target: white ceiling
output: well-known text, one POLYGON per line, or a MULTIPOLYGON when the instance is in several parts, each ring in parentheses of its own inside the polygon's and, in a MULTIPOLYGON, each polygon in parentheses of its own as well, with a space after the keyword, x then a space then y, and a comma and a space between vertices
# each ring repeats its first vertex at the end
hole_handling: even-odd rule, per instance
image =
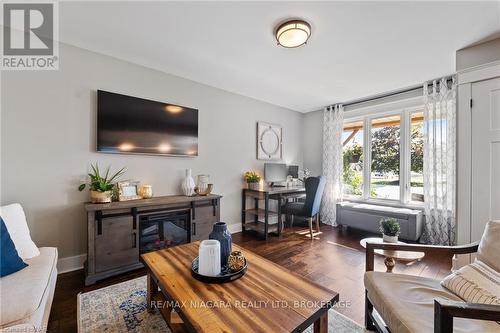
POLYGON ((136 63, 213 86, 302 112, 313 111, 333 102, 341 102, 419 84, 426 80, 452 73, 455 69, 455 51, 500 30, 500 2, 490 2, 64 2, 60 3, 60 39, 64 42, 136 63), (277 46, 273 34, 274 27, 286 18, 303 18, 312 25, 312 36, 307 45, 296 49, 285 49, 277 46))

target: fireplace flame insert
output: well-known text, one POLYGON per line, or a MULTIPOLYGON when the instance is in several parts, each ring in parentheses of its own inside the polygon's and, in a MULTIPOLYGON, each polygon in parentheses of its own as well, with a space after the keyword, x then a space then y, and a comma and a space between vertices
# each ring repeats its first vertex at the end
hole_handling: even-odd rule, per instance
POLYGON ((184 210, 182 211, 168 212, 154 213, 140 216, 139 227, 139 248, 141 254, 191 242, 190 235, 191 235, 190 228, 190 217, 189 210, 184 210))

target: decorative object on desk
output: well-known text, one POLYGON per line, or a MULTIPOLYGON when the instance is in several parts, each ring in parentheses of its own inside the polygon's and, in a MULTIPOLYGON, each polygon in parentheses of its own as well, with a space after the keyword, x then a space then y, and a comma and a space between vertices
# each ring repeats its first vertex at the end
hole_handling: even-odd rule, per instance
POLYGON ((150 185, 142 185, 139 192, 141 197, 144 199, 149 199, 153 197, 153 193, 152 186, 150 185))
POLYGON ((305 180, 311 176, 311 173, 309 169, 305 168, 299 171, 299 178, 297 178, 303 182, 305 182, 305 180))
POLYGON ((115 188, 115 181, 126 172, 124 167, 112 175, 110 175, 110 167, 107 168, 105 174, 101 176, 99 168, 97 163, 91 165, 92 173, 88 173, 90 180, 89 184, 84 183, 80 184, 78 188, 79 191, 83 191, 88 184, 90 190, 91 202, 94 203, 108 203, 112 201, 113 191, 114 186, 115 188))
POLYGON ((142 198, 139 194, 139 182, 137 181, 125 181, 121 182, 118 182, 117 187, 118 185, 118 200, 121 201, 125 201, 141 199, 142 198))
POLYGON ((246 260, 241 251, 232 251, 228 259, 228 267, 231 272, 236 272, 241 270, 246 264, 246 260))
POLYGON ((398 236, 400 232, 400 224, 397 219, 393 218, 384 218, 380 220, 380 232, 382 232, 383 236, 383 241, 389 243, 397 243, 398 241, 398 236))
POLYGON ((224 283, 233 281, 240 278, 246 273, 248 265, 246 259, 244 259, 244 263, 243 267, 239 270, 234 272, 229 269, 229 267, 221 267, 220 274, 214 276, 210 276, 204 275, 199 272, 199 256, 192 261, 192 276, 196 279, 203 282, 208 283, 224 283))
POLYGON ((202 275, 209 276, 216 276, 220 274, 221 270, 221 251, 220 242, 217 240, 203 240, 200 244, 199 248, 198 273, 202 275))
POLYGON ((218 222, 213 225, 213 230, 209 235, 209 239, 219 240, 220 244, 221 266, 226 267, 227 266, 228 258, 232 250, 232 238, 227 228, 227 224, 223 222, 218 222))
POLYGON ((191 169, 186 169, 185 172, 185 177, 182 183, 182 190, 184 195, 187 196, 193 196, 195 193, 195 183, 193 178, 191 169))
POLYGON ((247 184, 249 189, 251 189, 258 190, 260 187, 261 176, 256 172, 254 171, 246 171, 244 175, 244 179, 247 184))
POLYGON ((195 191, 197 195, 203 196, 207 196, 208 195, 212 192, 213 188, 213 184, 208 184, 206 189, 204 191, 200 191, 198 187, 195 187, 195 191))
POLYGON ((257 122, 257 159, 264 160, 282 160, 282 126, 263 122, 257 122))

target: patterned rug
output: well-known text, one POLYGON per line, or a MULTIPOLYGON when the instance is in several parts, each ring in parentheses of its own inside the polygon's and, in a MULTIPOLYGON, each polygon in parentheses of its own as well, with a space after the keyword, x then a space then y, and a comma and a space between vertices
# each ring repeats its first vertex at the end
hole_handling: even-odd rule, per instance
MULTIPOLYGON (((78 333, 87 333, 104 332, 111 333, 124 333, 171 332, 159 312, 149 313, 146 310, 146 277, 142 277, 85 293, 78 294, 78 333)), ((329 332, 342 333, 363 333, 367 331, 357 324, 334 310, 329 310, 329 332)), ((312 326, 304 332, 312 333, 312 326)))

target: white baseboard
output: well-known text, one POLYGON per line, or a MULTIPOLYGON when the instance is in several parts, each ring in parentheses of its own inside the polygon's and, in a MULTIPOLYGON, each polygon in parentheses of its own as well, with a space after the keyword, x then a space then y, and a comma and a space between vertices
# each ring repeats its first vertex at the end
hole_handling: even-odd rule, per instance
POLYGON ((86 259, 86 254, 82 254, 76 256, 61 258, 59 259, 57 264, 58 274, 69 272, 77 270, 82 269, 85 261, 86 259))
POLYGON ((236 224, 230 224, 228 225, 228 229, 231 234, 241 232, 242 230, 241 222, 236 224))

